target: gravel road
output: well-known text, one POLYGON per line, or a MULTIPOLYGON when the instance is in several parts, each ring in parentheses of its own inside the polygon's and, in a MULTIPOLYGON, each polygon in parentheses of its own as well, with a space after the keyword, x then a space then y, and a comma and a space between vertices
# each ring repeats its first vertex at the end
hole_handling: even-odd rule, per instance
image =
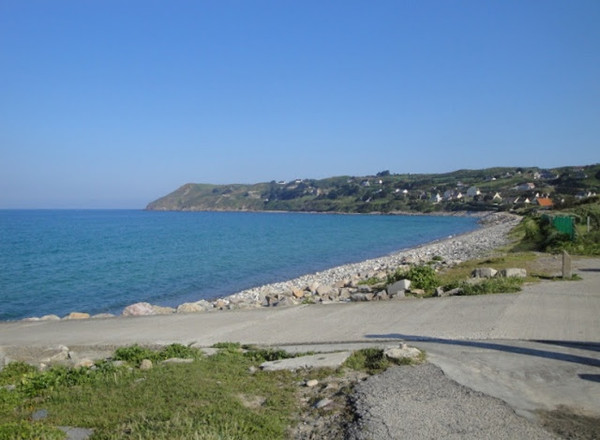
POLYGON ((559 438, 544 429, 539 425, 519 416, 504 402, 458 384, 447 377, 439 368, 432 364, 424 364, 412 367, 398 367, 390 369, 379 375, 371 377, 357 386, 354 398, 357 421, 350 429, 346 437, 351 440, 444 439, 478 440, 482 439, 509 440, 521 438, 547 440, 559 438))

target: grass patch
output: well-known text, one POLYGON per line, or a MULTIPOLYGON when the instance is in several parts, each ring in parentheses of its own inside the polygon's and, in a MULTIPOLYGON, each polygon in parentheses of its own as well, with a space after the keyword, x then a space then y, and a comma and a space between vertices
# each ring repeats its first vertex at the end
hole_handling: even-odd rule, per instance
POLYGON ((521 291, 521 287, 524 282, 523 278, 510 277, 506 278, 495 278, 485 279, 478 283, 472 284, 464 282, 459 285, 462 291, 462 295, 479 295, 501 293, 515 293, 521 291))
POLYGON ((0 380, 15 385, 14 390, 0 389, 0 439, 39 438, 63 438, 55 426, 74 426, 94 429, 94 439, 140 438, 167 439, 248 439, 283 438, 297 410, 296 394, 298 377, 288 372, 264 372, 250 369, 266 359, 280 358, 285 355, 278 350, 249 350, 243 353, 239 344, 227 344, 215 356, 205 357, 186 346, 174 345, 155 351, 137 346, 118 349, 114 356, 135 366, 143 359, 159 360, 174 357, 190 357, 196 359, 193 363, 157 365, 150 370, 143 371, 125 366, 117 367, 111 362, 99 362, 95 367, 72 369, 58 367, 42 372, 33 371, 23 364, 11 364, 0 373, 0 380), (46 410, 49 416, 41 422, 30 422, 31 414, 40 409, 46 410), (248 405, 247 401, 257 401, 258 405, 248 405))
MULTIPOLYGON (((444 286, 455 285, 456 288, 463 281, 470 278, 473 271, 478 268, 489 267, 499 270, 516 267, 525 268, 529 274, 534 272, 536 267, 535 264, 538 255, 532 252, 521 252, 519 253, 508 253, 504 255, 490 258, 478 259, 466 261, 450 268, 445 269, 438 274, 440 285, 444 286)), ((535 277, 528 277, 525 281, 536 281, 535 277)))
POLYGON ((344 366, 358 371, 363 371, 371 375, 380 373, 394 365, 410 365, 422 362, 425 360, 425 354, 421 351, 421 357, 415 361, 414 359, 406 358, 400 360, 390 359, 384 354, 384 350, 377 348, 366 348, 353 352, 352 355, 345 361, 344 366))

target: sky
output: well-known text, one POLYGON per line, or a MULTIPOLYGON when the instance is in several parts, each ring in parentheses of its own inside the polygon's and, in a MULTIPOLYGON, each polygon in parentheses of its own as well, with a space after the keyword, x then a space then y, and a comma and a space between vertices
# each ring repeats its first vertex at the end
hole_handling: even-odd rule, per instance
POLYGON ((247 183, 345 175, 362 176, 389 169, 392 173, 435 173, 500 166, 537 166, 545 168, 600 163, 600 0, 567 0, 168 0, 0 0, 0 208, 139 208, 187 183, 247 183))

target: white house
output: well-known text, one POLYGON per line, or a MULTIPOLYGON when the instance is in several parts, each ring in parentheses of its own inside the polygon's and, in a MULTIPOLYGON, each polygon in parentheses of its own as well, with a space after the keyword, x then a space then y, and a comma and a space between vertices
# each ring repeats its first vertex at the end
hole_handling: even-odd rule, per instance
POLYGON ((443 200, 442 196, 438 193, 437 193, 431 197, 431 201, 434 203, 438 203, 442 201, 443 200))

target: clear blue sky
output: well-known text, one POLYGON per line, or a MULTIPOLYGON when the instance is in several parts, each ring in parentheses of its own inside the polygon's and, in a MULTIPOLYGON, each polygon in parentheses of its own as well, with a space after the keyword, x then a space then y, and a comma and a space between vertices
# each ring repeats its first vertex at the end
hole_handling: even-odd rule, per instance
POLYGON ((348 175, 365 175, 388 169, 396 173, 441 172, 497 166, 555 166, 592 164, 600 161, 600 0, 439 0, 315 0, 196 0, 192 1, 112 0, 0 0, 0 208, 138 208, 188 182, 241 183, 348 175))

